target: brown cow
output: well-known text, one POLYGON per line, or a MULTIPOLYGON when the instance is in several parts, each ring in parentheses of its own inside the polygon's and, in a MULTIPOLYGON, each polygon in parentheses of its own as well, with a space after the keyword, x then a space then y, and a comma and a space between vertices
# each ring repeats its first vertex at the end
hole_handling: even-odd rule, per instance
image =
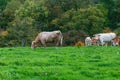
POLYGON ((51 42, 55 41, 56 42, 56 46, 61 45, 62 45, 63 36, 62 35, 61 31, 57 30, 59 31, 46 32, 43 32, 39 33, 37 37, 36 37, 34 41, 32 41, 31 48, 35 48, 40 45, 42 44, 45 48, 47 42, 51 42))
POLYGON ((112 40, 113 46, 120 46, 120 36, 118 36, 113 39, 112 40))
POLYGON ((100 44, 99 38, 98 40, 96 37, 92 37, 92 45, 99 46, 100 44))

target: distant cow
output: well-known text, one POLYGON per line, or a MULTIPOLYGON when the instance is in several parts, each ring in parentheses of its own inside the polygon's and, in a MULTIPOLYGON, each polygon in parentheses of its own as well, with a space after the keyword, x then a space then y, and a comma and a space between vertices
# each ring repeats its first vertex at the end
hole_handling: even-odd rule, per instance
POLYGON ((87 46, 91 46, 92 41, 90 37, 86 37, 85 40, 85 45, 87 46))
POLYGON ((117 36, 116 35, 115 33, 100 33, 98 34, 95 35, 96 40, 97 38, 100 43, 100 45, 103 45, 101 46, 106 45, 107 45, 109 41, 110 43, 112 40, 113 39, 117 36))
POLYGON ((63 36, 61 32, 62 31, 57 30, 59 31, 46 32, 42 32, 38 34, 34 41, 32 41, 31 48, 35 48, 40 45, 43 45, 45 47, 47 42, 56 42, 56 46, 61 45, 62 45, 63 36))
POLYGON ((92 37, 92 45, 99 46, 100 44, 100 42, 98 38, 94 37, 92 37))
POLYGON ((120 36, 118 36, 112 39, 113 46, 120 46, 120 36))

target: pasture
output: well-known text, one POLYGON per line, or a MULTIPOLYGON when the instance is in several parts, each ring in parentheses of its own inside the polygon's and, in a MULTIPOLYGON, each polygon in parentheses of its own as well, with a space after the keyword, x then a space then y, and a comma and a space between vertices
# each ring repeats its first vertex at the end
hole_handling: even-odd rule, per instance
POLYGON ((0 48, 0 80, 120 80, 120 47, 111 47, 113 46, 106 47, 101 46, 97 47, 94 46, 90 47, 51 47, 41 48, 37 48, 33 50, 29 47, 5 48, 0 48))

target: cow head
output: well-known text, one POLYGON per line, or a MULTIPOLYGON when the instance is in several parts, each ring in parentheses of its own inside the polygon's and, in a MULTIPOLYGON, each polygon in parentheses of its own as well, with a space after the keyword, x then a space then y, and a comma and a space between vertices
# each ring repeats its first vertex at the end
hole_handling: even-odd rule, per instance
POLYGON ((92 39, 92 45, 97 45, 98 39, 92 39))
POLYGON ((112 39, 112 42, 113 46, 119 46, 120 44, 120 37, 115 37, 117 38, 112 39))
POLYGON ((94 36, 92 39, 92 45, 97 45, 98 47, 100 43, 99 39, 95 38, 94 36))
POLYGON ((31 48, 33 49, 37 47, 37 45, 35 41, 32 41, 31 48))

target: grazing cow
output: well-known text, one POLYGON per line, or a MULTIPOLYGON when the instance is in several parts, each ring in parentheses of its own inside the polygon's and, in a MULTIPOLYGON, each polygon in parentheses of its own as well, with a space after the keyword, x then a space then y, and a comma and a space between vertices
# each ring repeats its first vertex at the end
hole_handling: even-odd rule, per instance
POLYGON ((100 44, 100 42, 98 38, 94 37, 92 37, 92 45, 94 45, 99 46, 100 44))
POLYGON ((90 37, 86 37, 85 40, 85 45, 87 46, 91 46, 92 41, 90 37))
POLYGON ((110 43, 112 40, 113 39, 117 36, 116 35, 115 33, 100 33, 98 34, 95 35, 96 40, 97 38, 100 43, 99 44, 103 46, 104 45, 108 46, 107 45, 109 41, 110 43))
POLYGON ((42 44, 45 48, 47 42, 56 42, 56 46, 61 45, 62 45, 63 36, 62 35, 61 31, 57 30, 59 31, 46 32, 43 32, 39 33, 37 37, 36 37, 34 41, 32 41, 31 48, 35 48, 40 45, 42 44))
POLYGON ((120 36, 118 36, 112 39, 113 46, 120 46, 120 36))

